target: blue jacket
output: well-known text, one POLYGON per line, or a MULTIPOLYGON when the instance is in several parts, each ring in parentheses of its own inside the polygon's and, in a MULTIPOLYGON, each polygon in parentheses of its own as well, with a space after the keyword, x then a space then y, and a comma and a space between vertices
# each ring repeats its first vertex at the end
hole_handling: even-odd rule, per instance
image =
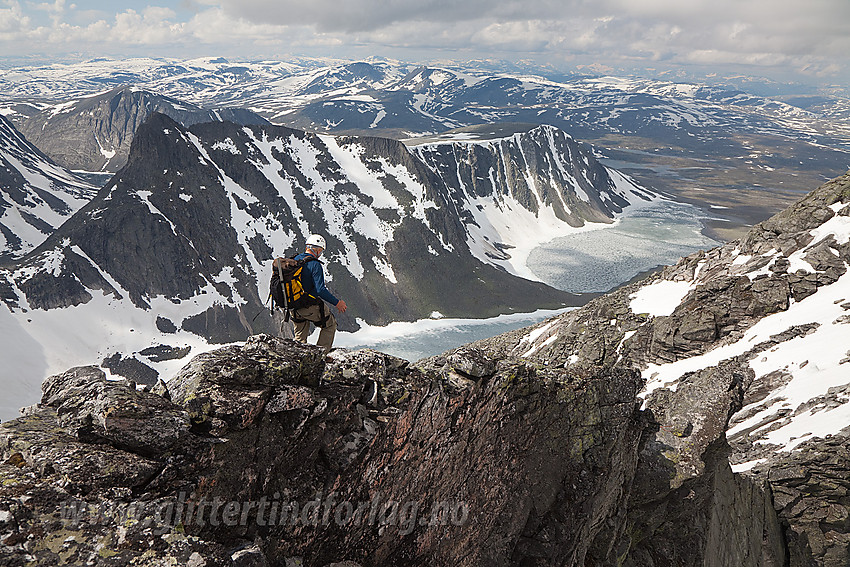
MULTIPOLYGON (((318 261, 309 261, 305 267, 309 272, 312 277, 304 277, 307 275, 302 271, 302 284, 305 290, 308 294, 322 299, 334 306, 338 304, 339 300, 328 290, 325 284, 322 264, 318 261)), ((301 253, 294 258, 297 260, 313 255, 306 253, 301 253)))

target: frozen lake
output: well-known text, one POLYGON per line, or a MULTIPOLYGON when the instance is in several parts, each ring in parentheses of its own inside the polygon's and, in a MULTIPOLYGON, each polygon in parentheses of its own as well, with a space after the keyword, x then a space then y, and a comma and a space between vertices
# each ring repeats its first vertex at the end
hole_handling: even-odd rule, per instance
MULTIPOLYGON (((680 258, 700 249, 712 248, 719 243, 702 235, 704 213, 694 206, 668 201, 657 201, 631 209, 616 225, 599 230, 578 233, 554 240, 532 251, 527 265, 539 279, 557 288, 575 293, 608 291, 641 273, 659 266, 674 263, 680 258)), ((386 327, 368 327, 355 333, 338 333, 335 345, 350 348, 371 348, 413 361, 440 353, 463 344, 533 324, 563 311, 539 311, 534 313, 505 315, 489 319, 457 319, 423 320, 411 323, 394 323, 386 327)))
MULTIPOLYGON (((568 310, 541 310, 531 313, 521 313, 505 315, 486 319, 427 319, 414 322, 398 322, 382 327, 367 326, 354 333, 338 332, 334 345, 338 347, 351 348, 370 348, 412 361, 444 352, 470 342, 489 337, 530 325, 568 310)), ((312 337, 310 342, 316 341, 312 337)))
POLYGON ((707 218, 703 212, 690 205, 668 201, 660 201, 637 208, 619 220, 618 224, 602 231, 584 232, 556 239, 532 251, 528 260, 528 266, 541 280, 556 288, 575 293, 608 291, 641 273, 662 265, 673 264, 680 258, 697 250, 713 248, 720 243, 703 235, 701 219, 707 218))

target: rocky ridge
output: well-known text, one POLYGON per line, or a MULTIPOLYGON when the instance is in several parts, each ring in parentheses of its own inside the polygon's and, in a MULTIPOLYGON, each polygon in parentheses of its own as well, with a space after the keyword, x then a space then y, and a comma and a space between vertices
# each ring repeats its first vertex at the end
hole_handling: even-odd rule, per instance
POLYGON ((329 363, 320 349, 258 334, 245 343, 198 356, 173 380, 147 393, 130 384, 106 381, 97 368, 79 367, 45 381, 43 401, 20 419, 0 425, 0 538, 0 560, 8 566, 73 564, 112 565, 340 565, 452 565, 581 564, 595 535, 623 506, 644 427, 635 399, 641 381, 633 371, 578 377, 513 360, 481 365, 477 352, 456 353, 445 369, 424 369, 374 351, 336 352, 329 363))
MULTIPOLYGON (((791 208, 754 227, 746 237, 710 251, 693 254, 644 281, 629 285, 578 310, 524 330, 474 344, 492 357, 517 356, 548 366, 570 369, 639 367, 648 384, 640 394, 659 427, 643 450, 637 478, 642 490, 632 493, 630 535, 624 533, 621 548, 629 550, 626 565, 640 565, 672 556, 687 565, 712 558, 711 532, 716 520, 691 506, 681 506, 683 496, 705 504, 706 508, 744 496, 728 488, 738 482, 749 497, 773 502, 786 546, 783 555, 771 550, 767 536, 761 554, 780 566, 786 553, 791 565, 845 565, 848 557, 846 479, 850 477, 843 445, 850 423, 846 392, 848 359, 844 343, 850 294, 847 271, 850 249, 850 173, 823 185, 791 208)), ((773 511, 764 514, 763 523, 770 524, 773 511)))
POLYGON ((537 326, 468 345, 415 364, 371 351, 335 351, 329 359, 317 348, 263 335, 197 357, 169 382, 139 390, 135 384, 108 382, 97 368, 77 368, 45 381, 41 404, 26 409, 22 418, 0 425, 0 521, 3 561, 9 565, 70 563, 159 565, 167 562, 198 565, 516 565, 631 566, 662 565, 759 567, 846 566, 848 543, 844 403, 846 386, 837 386, 847 358, 835 337, 845 333, 850 226, 850 174, 822 186, 794 207, 756 227, 745 239, 689 257, 657 274, 537 326), (805 352, 817 340, 818 360, 785 364, 780 354, 805 352), (802 376, 808 386, 803 404, 793 390, 802 376), (795 434, 794 425, 802 424, 810 434, 795 434))

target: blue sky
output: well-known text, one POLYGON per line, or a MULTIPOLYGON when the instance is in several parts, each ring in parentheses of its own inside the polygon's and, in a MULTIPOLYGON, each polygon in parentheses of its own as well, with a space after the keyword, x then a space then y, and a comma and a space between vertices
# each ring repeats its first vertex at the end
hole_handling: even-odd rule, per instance
POLYGON ((290 55, 302 55, 362 58, 371 55, 413 61, 492 58, 546 65, 565 71, 589 68, 600 72, 650 74, 666 71, 727 76, 741 74, 826 85, 850 86, 850 0, 463 0, 155 0, 151 2, 60 0, 47 1, 0 0, 0 55, 37 61, 69 60, 103 56, 118 57, 147 56, 181 58, 220 56, 232 58, 284 58, 290 55))

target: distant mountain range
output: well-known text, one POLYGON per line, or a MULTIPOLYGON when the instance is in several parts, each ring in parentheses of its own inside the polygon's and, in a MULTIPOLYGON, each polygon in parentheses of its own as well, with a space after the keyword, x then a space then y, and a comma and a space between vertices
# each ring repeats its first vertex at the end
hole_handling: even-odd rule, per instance
POLYGON ((135 134, 127 163, 98 194, 29 255, 0 273, 0 291, 8 326, 30 341, 30 348, 9 344, 22 364, 30 358, 27 382, 38 385, 47 370, 85 362, 101 364, 142 381, 154 379, 194 348, 213 342, 240 340, 254 332, 278 332, 264 306, 272 257, 300 250, 308 233, 324 233, 329 244, 324 259, 330 288, 349 304, 349 312, 339 317, 341 329, 356 329, 361 321, 372 324, 427 318, 434 310, 450 317, 479 317, 581 303, 583 299, 525 278, 535 278, 524 264, 529 251, 544 240, 610 222, 627 206, 658 198, 619 173, 600 166, 589 149, 553 127, 517 126, 509 133, 478 133, 478 140, 432 143, 412 149, 391 139, 318 135, 276 126, 242 126, 229 122, 205 123, 186 128, 162 114, 154 113, 135 134))
POLYGON ((231 63, 221 57, 183 61, 151 59, 110 60, 102 59, 77 64, 23 68, 0 76, 8 115, 23 117, 65 101, 84 98, 123 86, 131 85, 203 107, 238 106, 258 111, 277 124, 310 119, 313 107, 334 107, 343 115, 348 107, 347 124, 338 123, 338 118, 321 114, 314 126, 333 130, 362 129, 385 131, 400 128, 412 134, 432 133, 454 127, 489 122, 520 121, 518 112, 548 110, 540 120, 572 120, 570 130, 629 131, 635 126, 666 125, 717 126, 812 137, 824 142, 831 140, 850 141, 850 101, 837 96, 804 95, 770 98, 727 86, 640 79, 524 72, 471 62, 465 66, 425 67, 403 62, 379 60, 353 62, 329 59, 301 59, 231 63), (409 123, 415 114, 424 122, 418 126, 409 123), (374 120, 381 109, 387 113, 379 122, 374 120), (832 127, 828 133, 821 128, 827 121, 832 127), (436 127, 423 128, 427 122, 436 127))
POLYGON ((19 125, 21 132, 35 145, 59 164, 69 169, 92 171, 117 171, 126 163, 132 139, 136 130, 151 113, 159 112, 169 116, 186 126, 203 122, 228 121, 240 124, 269 124, 264 118, 250 111, 239 108, 224 108, 208 110, 161 95, 133 87, 119 87, 105 93, 69 102, 43 110, 29 117, 19 125))
MULTIPOLYGON (((0 75, 0 111, 21 128, 37 114, 44 113, 32 126, 33 131, 43 126, 45 117, 82 103, 79 99, 128 85, 206 109, 229 107, 246 108, 277 124, 315 132, 384 136, 399 139, 418 138, 476 125, 511 122, 553 125, 598 148, 598 156, 608 165, 632 175, 639 182, 701 207, 716 206, 707 225, 714 237, 724 239, 740 236, 746 228, 791 204, 810 188, 850 168, 850 100, 834 95, 759 96, 728 86, 628 78, 546 74, 512 68, 502 70, 491 62, 471 62, 465 66, 425 67, 401 62, 377 60, 353 62, 323 59, 295 59, 288 61, 229 62, 221 57, 185 61, 144 59, 124 60, 96 60, 78 64, 21 69, 0 75)), ((98 145, 92 135, 86 148, 90 166, 115 171, 119 162, 108 163, 101 152, 120 152, 117 135, 110 145, 98 145)), ((734 81, 744 87, 755 83, 739 78, 734 81)), ((119 129, 125 144, 130 129, 119 129)), ((76 149, 43 151, 72 154, 76 149)))

